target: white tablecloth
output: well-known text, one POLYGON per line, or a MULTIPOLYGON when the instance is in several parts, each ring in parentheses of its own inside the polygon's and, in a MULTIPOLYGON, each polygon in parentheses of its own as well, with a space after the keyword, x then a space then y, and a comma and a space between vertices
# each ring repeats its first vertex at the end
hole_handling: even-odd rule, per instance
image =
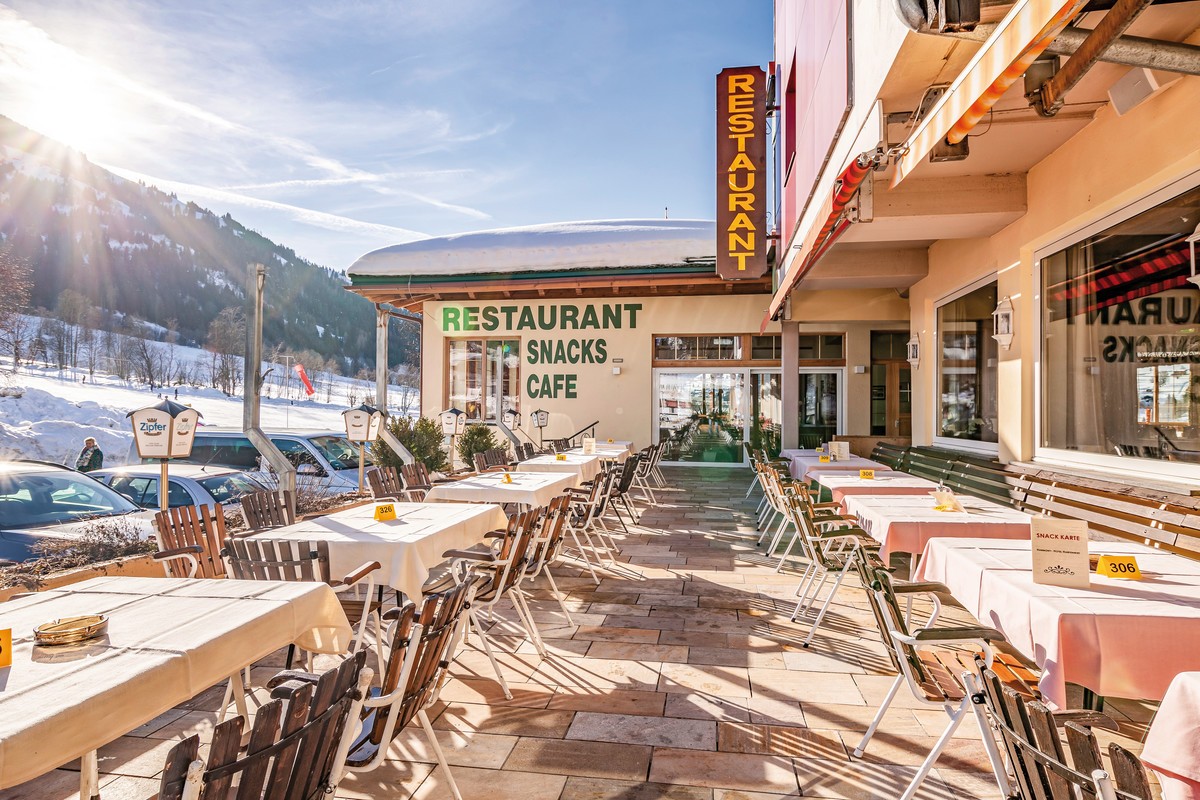
MULTIPOLYGON (((625 446, 617 444, 609 445, 605 443, 596 442, 595 455, 599 457, 603 460, 615 460, 623 462, 632 454, 629 446, 625 446)), ((571 455, 584 455, 583 447, 576 447, 566 452, 571 455)))
POLYGON ((563 454, 566 460, 560 460, 554 455, 544 455, 535 457, 519 463, 517 467, 517 472, 533 472, 568 473, 576 476, 576 486, 584 482, 590 481, 599 473, 603 466, 603 459, 598 455, 589 456, 569 454, 563 454))
POLYGON ((964 495, 955 496, 964 505, 965 512, 943 512, 934 510, 935 502, 931 495, 891 495, 889 496, 853 495, 845 498, 847 513, 856 516, 863 529, 882 544, 881 553, 885 558, 893 552, 921 553, 930 539, 947 537, 958 538, 989 538, 1030 540, 1029 514, 982 499, 964 495))
POLYGON ((1077 683, 1105 696, 1159 700, 1172 680, 1179 672, 1200 671, 1200 563, 1129 542, 1091 542, 1091 553, 1135 554, 1144 577, 1141 581, 1116 580, 1092 574, 1090 589, 1071 589, 1032 583, 1030 542, 1026 541, 933 539, 925 549, 916 579, 944 582, 958 600, 984 624, 1000 629, 1011 644, 1045 670, 1040 686, 1047 699, 1061 707, 1065 702, 1065 682, 1077 683))
POLYGON ((876 496, 889 495, 918 495, 929 496, 927 493, 937 488, 937 484, 926 479, 899 472, 879 472, 873 480, 863 480, 856 472, 826 471, 816 470, 814 479, 823 487, 830 491, 834 502, 841 503, 843 511, 846 511, 845 501, 847 497, 858 495, 876 496))
POLYGON ((1185 672, 1176 676, 1171 683, 1149 729, 1141 756, 1142 762, 1158 773, 1163 792, 1163 800, 1200 800, 1200 672, 1185 672))
POLYGON ((527 472, 510 472, 508 473, 486 473, 449 483, 435 485, 426 495, 426 501, 452 501, 472 503, 495 503, 499 504, 514 503, 532 507, 548 505, 550 501, 575 484, 576 476, 569 474, 527 472), (511 478, 511 483, 502 482, 506 474, 511 478))
POLYGON ((852 471, 856 473, 861 469, 874 469, 879 472, 890 471, 888 466, 879 462, 857 456, 851 456, 847 459, 831 460, 825 464, 820 461, 822 456, 814 450, 807 450, 803 449, 795 450, 790 449, 781 451, 781 456, 790 460, 790 475, 796 479, 815 479, 817 470, 839 472, 852 471))
POLYGON ((463 549, 483 541, 486 532, 506 529, 507 519, 499 506, 486 504, 448 503, 394 503, 398 519, 378 522, 373 519, 374 503, 257 534, 251 538, 276 541, 328 541, 331 577, 339 578, 367 562, 378 561, 383 568, 376 580, 402 592, 411 598, 418 598, 432 567, 444 561, 443 552, 452 549, 463 549))
POLYGON ((325 584, 224 580, 104 577, 0 604, 0 624, 14 631, 13 665, 0 671, 0 788, 14 786, 69 762, 113 740, 222 681, 246 665, 290 643, 321 652, 343 653, 351 637, 350 626, 333 591, 325 584), (50 648, 33 645, 33 628, 54 619, 101 612, 110 618, 106 636, 82 644, 50 648))

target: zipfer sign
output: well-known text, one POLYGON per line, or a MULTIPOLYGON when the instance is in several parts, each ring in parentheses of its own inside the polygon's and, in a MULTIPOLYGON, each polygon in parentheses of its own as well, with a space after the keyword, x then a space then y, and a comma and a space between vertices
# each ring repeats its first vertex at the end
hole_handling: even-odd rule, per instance
POLYGON ((767 273, 766 208, 766 116, 765 71, 758 67, 738 67, 724 69, 717 77, 717 230, 716 265, 718 276, 725 280, 759 279, 767 273))

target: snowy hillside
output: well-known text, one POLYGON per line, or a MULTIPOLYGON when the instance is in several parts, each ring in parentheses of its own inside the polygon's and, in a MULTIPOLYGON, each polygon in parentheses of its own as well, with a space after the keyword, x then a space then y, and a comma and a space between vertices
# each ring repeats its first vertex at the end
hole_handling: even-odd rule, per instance
MULTIPOLYGON (((98 372, 94 381, 82 370, 60 370, 50 367, 24 365, 13 375, 10 361, 0 359, 0 459, 25 458, 72 464, 86 437, 95 436, 106 455, 105 465, 125 464, 132 438, 125 416, 129 411, 158 402, 160 394, 175 399, 175 388, 151 390, 98 372)), ((274 396, 262 399, 262 426, 269 430, 344 430, 341 412, 352 405, 373 399, 375 385, 334 375, 331 386, 318 392, 319 399, 306 399, 296 377, 276 383, 270 378, 291 374, 283 365, 263 365, 272 372, 263 390, 274 396)), ((196 408, 203 415, 202 424, 221 428, 241 428, 242 397, 226 397, 219 389, 179 387, 178 401, 196 408)), ((394 386, 389 391, 392 414, 415 413, 417 401, 411 389, 394 386)), ((210 356, 203 350, 176 347, 175 358, 201 363, 210 356)))

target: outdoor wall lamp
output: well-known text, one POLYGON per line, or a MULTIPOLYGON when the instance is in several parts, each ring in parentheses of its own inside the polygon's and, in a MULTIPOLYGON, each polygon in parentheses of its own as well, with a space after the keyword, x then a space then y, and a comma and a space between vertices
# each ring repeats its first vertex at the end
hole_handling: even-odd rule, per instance
POLYGON ((907 361, 913 369, 918 368, 920 361, 920 344, 919 335, 914 333, 908 341, 906 346, 907 354, 907 361))
POLYGON ((1198 225, 1193 233, 1185 239, 1189 243, 1190 267, 1190 276, 1187 280, 1194 285, 1200 287, 1200 276, 1197 275, 1196 252, 1196 244, 1200 239, 1200 225, 1198 225))
POLYGON ((1014 334, 1014 308, 1009 297, 1005 296, 998 304, 996 308, 992 313, 994 326, 993 339, 1005 350, 1010 350, 1014 334))

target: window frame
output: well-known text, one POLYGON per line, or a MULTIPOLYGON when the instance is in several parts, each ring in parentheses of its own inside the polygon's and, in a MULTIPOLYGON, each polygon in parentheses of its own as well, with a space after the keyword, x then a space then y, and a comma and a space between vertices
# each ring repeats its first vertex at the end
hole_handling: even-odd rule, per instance
MULTIPOLYGON (((655 332, 650 335, 651 368, 684 369, 699 367, 749 366, 767 368, 782 366, 782 359, 752 359, 753 348, 752 344, 754 336, 782 336, 779 334, 741 333, 737 332, 723 333, 683 333, 655 332), (657 349, 656 340, 663 338, 699 338, 702 337, 736 338, 740 340, 742 357, 738 359, 658 359, 656 355, 657 349)), ((782 337, 780 343, 780 353, 782 356, 782 337)))
POLYGON ((1160 481, 1193 483, 1200 478, 1200 464, 1081 452, 1043 446, 1043 412, 1044 321, 1045 311, 1043 293, 1044 271, 1042 260, 1177 196, 1200 186, 1200 168, 1163 183, 1121 206, 1099 215, 1069 233, 1034 248, 1033 259, 1034 339, 1037 343, 1033 355, 1033 462, 1046 465, 1109 475, 1131 476, 1160 481))
MULTIPOLYGON (((444 408, 450 408, 451 378, 451 350, 453 343, 475 341, 481 344, 483 356, 481 366, 483 386, 481 390, 481 399, 483 412, 487 409, 486 399, 493 388, 489 386, 488 341, 515 342, 519 373, 515 396, 518 401, 518 409, 524 394, 524 387, 521 383, 521 378, 524 371, 524 359, 523 340, 520 336, 461 336, 445 337, 443 341, 443 363, 446 367, 443 371, 442 402, 444 408)), ((468 424, 494 424, 498 421, 494 418, 489 418, 482 412, 480 418, 467 420, 468 424)))
MULTIPOLYGON (((934 302, 932 318, 933 338, 931 365, 931 387, 930 420, 931 440, 933 445, 949 449, 998 456, 999 452, 999 442, 988 442, 940 436, 941 402, 941 353, 942 333, 939 320, 939 312, 945 306, 991 283, 997 283, 997 294, 999 298, 998 271, 992 271, 939 298, 934 302)), ((997 428, 999 429, 1000 407, 997 401, 997 428)), ((985 327, 985 335, 990 337, 990 328, 985 327)))

